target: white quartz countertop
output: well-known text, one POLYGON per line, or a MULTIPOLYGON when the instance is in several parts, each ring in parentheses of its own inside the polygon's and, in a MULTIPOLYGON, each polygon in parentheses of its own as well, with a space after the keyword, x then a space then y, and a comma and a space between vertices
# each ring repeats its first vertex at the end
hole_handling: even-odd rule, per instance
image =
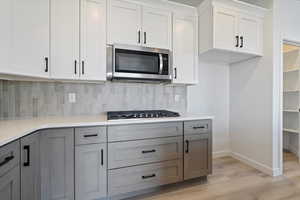
POLYGON ((88 116, 68 117, 50 117, 40 118, 21 120, 0 120, 0 146, 2 146, 36 131, 44 129, 58 128, 69 127, 83 127, 93 126, 124 125, 130 124, 151 123, 168 122, 185 121, 189 121, 207 119, 213 119, 213 116, 208 115, 190 114, 186 114, 179 117, 170 118, 136 119, 107 120, 107 115, 88 116))

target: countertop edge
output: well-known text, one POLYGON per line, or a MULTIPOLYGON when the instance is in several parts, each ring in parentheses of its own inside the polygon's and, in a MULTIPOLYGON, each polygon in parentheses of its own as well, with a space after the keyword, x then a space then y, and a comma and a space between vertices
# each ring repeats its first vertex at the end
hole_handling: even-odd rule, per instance
POLYGON ((4 146, 21 138, 36 132, 47 129, 66 128, 86 127, 101 126, 125 125, 134 124, 158 123, 169 122, 181 122, 188 121, 203 120, 208 119, 212 120, 215 118, 212 116, 206 115, 208 116, 184 116, 177 118, 172 118, 150 119, 139 119, 117 120, 108 121, 90 122, 73 122, 75 123, 69 122, 68 122, 45 123, 25 130, 18 134, 14 136, 9 137, 6 139, 0 139, 0 147, 4 146))

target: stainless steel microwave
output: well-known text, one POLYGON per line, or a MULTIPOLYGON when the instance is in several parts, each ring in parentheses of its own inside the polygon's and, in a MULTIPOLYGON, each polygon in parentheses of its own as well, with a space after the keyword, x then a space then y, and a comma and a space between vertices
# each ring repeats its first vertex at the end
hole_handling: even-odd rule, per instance
POLYGON ((107 80, 120 80, 143 81, 170 82, 172 79, 171 54, 169 50, 152 48, 143 47, 139 46, 119 45, 115 45, 111 46, 107 46, 107 80))

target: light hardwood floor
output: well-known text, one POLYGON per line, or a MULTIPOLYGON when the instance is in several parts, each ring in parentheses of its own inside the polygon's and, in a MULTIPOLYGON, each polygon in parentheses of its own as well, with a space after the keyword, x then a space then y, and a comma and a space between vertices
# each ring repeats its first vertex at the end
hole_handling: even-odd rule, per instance
POLYGON ((284 158, 285 162, 284 167, 285 172, 284 176, 276 177, 274 178, 266 175, 244 164, 230 157, 219 158, 214 160, 213 165, 213 175, 209 176, 207 181, 198 181, 181 185, 175 186, 165 189, 158 193, 154 193, 138 197, 133 199, 154 200, 284 200, 300 200, 300 166, 297 161, 297 158, 290 153, 284 152, 284 158))

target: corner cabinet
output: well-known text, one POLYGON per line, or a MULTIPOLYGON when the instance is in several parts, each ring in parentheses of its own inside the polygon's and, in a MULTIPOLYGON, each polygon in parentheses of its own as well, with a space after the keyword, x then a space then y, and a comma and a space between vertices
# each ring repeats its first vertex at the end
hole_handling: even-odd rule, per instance
POLYGON ((2 147, 0 147, 0 199, 3 200, 20 200, 20 164, 20 144, 18 139, 17 141, 13 142, 2 147))
POLYGON ((41 200, 74 200, 74 129, 70 128, 66 128, 64 129, 57 129, 45 130, 40 132, 41 146, 40 152, 41 170, 41 200))
POLYGON ((200 59, 211 61, 211 60, 224 62, 229 64, 241 61, 258 56, 263 56, 263 24, 265 9, 248 4, 244 4, 237 2, 230 2, 223 0, 206 0, 199 6, 199 45, 200 59))
POLYGON ((187 16, 175 14, 173 16, 173 73, 174 71, 173 78, 173 83, 178 84, 198 84, 198 21, 196 16, 187 16))
POLYGON ((171 49, 172 27, 172 16, 170 11, 162 9, 157 8, 153 8, 124 0, 110 0, 108 7, 108 44, 116 44, 139 45, 155 48, 171 49))

